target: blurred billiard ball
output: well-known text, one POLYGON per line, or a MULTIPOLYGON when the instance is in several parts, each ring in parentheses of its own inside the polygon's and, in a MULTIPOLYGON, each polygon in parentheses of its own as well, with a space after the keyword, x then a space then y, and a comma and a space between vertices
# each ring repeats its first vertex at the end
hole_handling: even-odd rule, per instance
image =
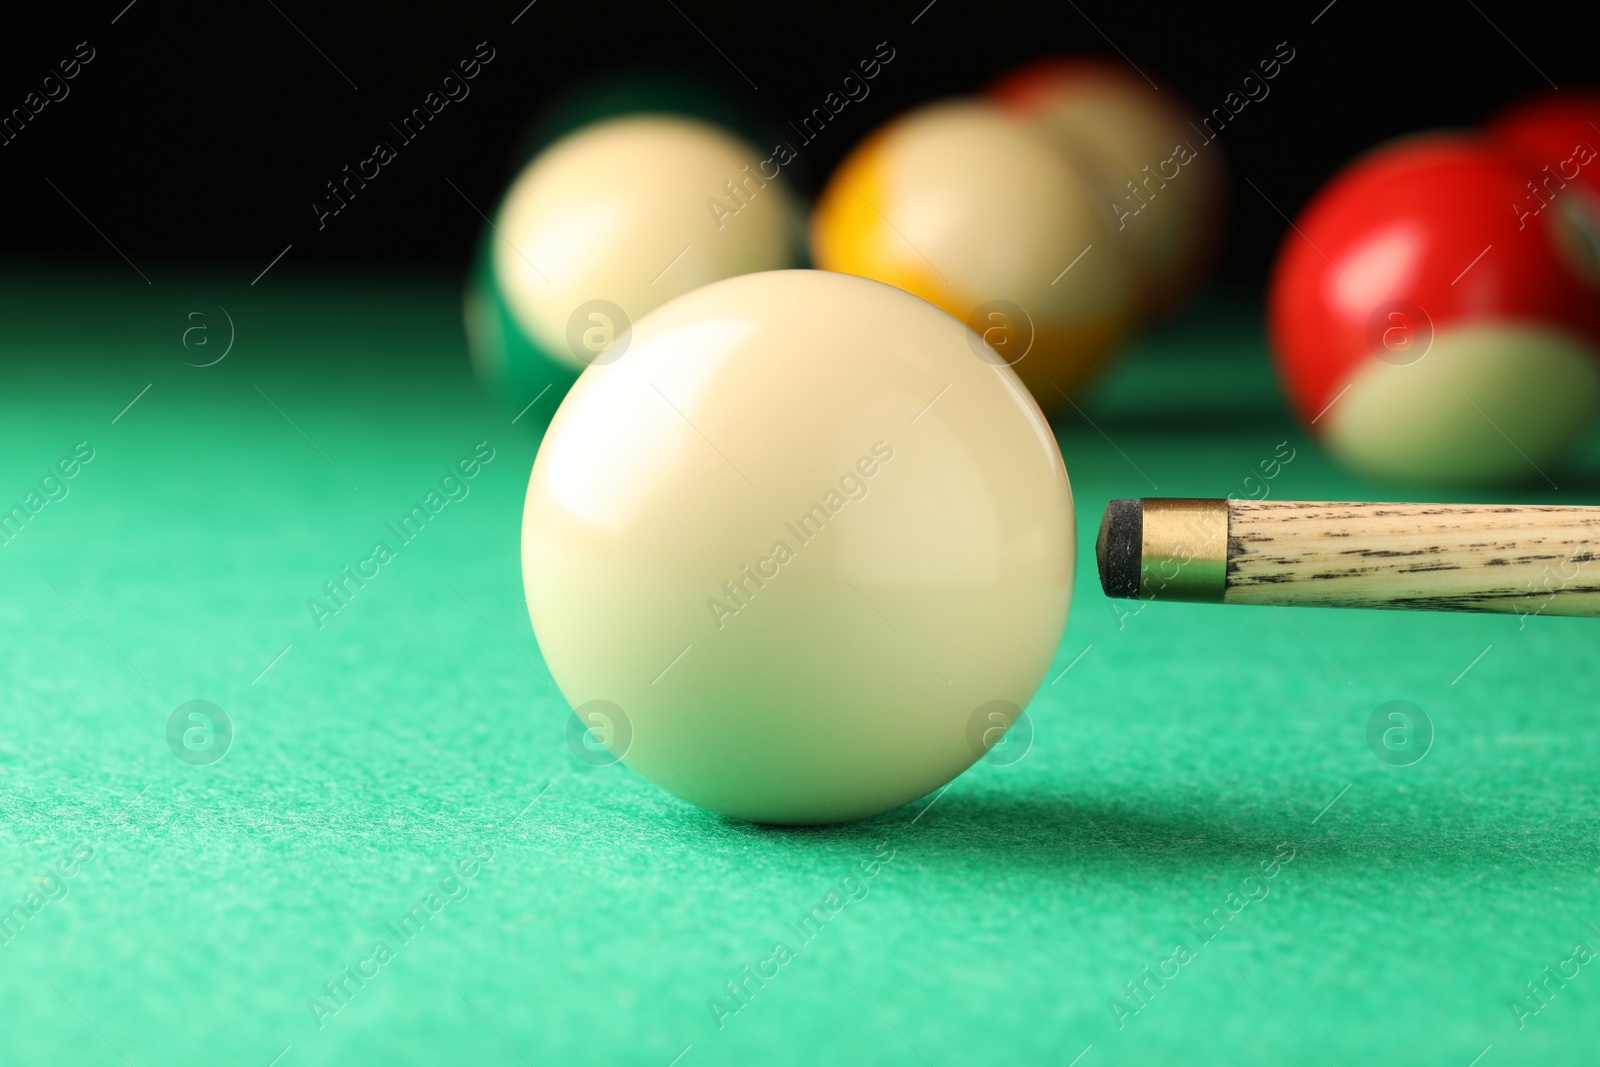
POLYGON ((742 273, 788 267, 798 263, 802 238, 800 212, 770 154, 717 125, 681 114, 647 113, 616 116, 573 129, 547 146, 518 174, 486 230, 465 298, 469 346, 478 374, 512 406, 522 409, 541 398, 553 406, 587 364, 620 356, 629 324, 659 304, 703 284, 742 273))
POLYGON ((1385 145, 1351 163, 1317 194, 1285 236, 1269 289, 1269 324, 1279 369, 1297 411, 1337 456, 1371 475, 1428 484, 1472 485, 1538 478, 1589 420, 1600 399, 1600 265, 1594 254, 1600 219, 1584 197, 1567 198, 1569 208, 1522 220, 1513 208, 1526 194, 1524 167, 1491 138, 1432 133, 1385 145))
POLYGON ((852 151, 826 185, 812 217, 811 246, 816 266, 884 281, 929 300, 970 325, 993 347, 997 360, 1012 366, 1044 409, 1060 408, 1132 328, 1140 297, 1130 243, 1117 239, 1111 209, 1074 161, 1022 117, 989 101, 965 99, 927 105, 889 122, 852 151))
POLYGON ((1539 94, 1500 111, 1486 123, 1487 132, 1516 153, 1526 166, 1525 195, 1517 205, 1522 213, 1534 215, 1569 194, 1579 198, 1600 198, 1600 89, 1576 87, 1539 94))
POLYGON ((986 91, 989 97, 1039 130, 1080 166, 1099 198, 1115 215, 1116 237, 1131 244, 1140 280, 1142 314, 1151 318, 1168 312, 1192 291, 1215 256, 1223 233, 1227 207, 1227 169, 1222 149, 1205 133, 1191 108, 1170 90, 1160 91, 1126 66, 1096 57, 1058 57, 1031 63, 1003 77, 986 91))

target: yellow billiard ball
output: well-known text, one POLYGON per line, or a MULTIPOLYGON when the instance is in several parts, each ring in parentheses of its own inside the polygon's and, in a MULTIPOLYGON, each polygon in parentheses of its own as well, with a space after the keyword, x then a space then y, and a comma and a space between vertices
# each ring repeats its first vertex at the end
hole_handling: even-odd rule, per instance
POLYGON ((1132 327, 1139 297, 1129 244, 1113 232, 1111 205, 1102 200, 1075 164, 1026 121, 998 107, 974 99, 933 104, 905 115, 872 135, 845 160, 823 191, 812 220, 812 251, 816 266, 881 280, 926 298, 985 334, 1046 410, 1059 406, 1101 363, 1132 327))
POLYGON ((964 323, 899 288, 844 274, 795 270, 730 277, 670 301, 637 321, 624 354, 586 369, 557 412, 533 467, 522 522, 523 575, 533 627, 554 679, 574 708, 606 707, 604 739, 645 779, 712 811, 762 823, 816 824, 866 817, 915 800, 946 783, 983 755, 1031 698, 1055 653, 1066 622, 1074 574, 1074 519, 1069 482, 1052 431, 1021 382, 964 323))

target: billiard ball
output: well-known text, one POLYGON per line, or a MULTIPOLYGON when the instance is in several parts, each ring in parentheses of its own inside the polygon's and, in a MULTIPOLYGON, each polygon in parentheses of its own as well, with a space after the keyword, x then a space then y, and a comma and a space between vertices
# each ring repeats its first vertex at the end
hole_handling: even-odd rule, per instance
MULTIPOLYGON (((1584 219, 1600 212, 1600 89, 1573 88, 1538 95, 1505 109, 1490 119, 1486 131, 1522 161, 1525 178, 1524 195, 1512 206, 1522 227, 1549 209, 1567 212, 1581 234, 1584 219)), ((1600 234, 1588 235, 1600 245, 1600 234)), ((1592 253, 1600 261, 1600 246, 1592 253)))
POLYGON ((1037 61, 1003 77, 989 88, 986 95, 1037 128, 1081 167, 1100 201, 1112 208, 1118 238, 1130 243, 1141 280, 1141 312, 1149 318, 1167 313, 1191 292, 1216 254, 1227 209, 1227 170, 1222 151, 1197 123, 1191 109, 1170 91, 1159 91, 1128 68, 1097 57, 1067 57, 1037 61))
POLYGON ((625 337, 628 324, 658 304, 703 284, 740 273, 781 268, 795 264, 802 241, 800 212, 778 172, 754 146, 713 125, 684 116, 654 114, 620 116, 584 126, 556 140, 529 164, 510 187, 487 232, 467 291, 465 308, 470 352, 481 377, 514 406, 528 405, 548 390, 552 407, 587 363, 621 354, 611 343, 625 337))
POLYGON ((1278 366, 1297 411, 1336 455, 1370 474, 1408 481, 1464 485, 1539 478, 1590 417, 1600 398, 1600 270, 1589 252, 1597 218, 1573 197, 1574 212, 1547 211, 1523 226, 1513 207, 1525 194, 1523 168, 1492 140, 1464 135, 1420 135, 1379 148, 1354 162, 1317 194, 1284 239, 1270 285, 1269 324, 1278 366))
POLYGON ((1019 117, 980 100, 957 100, 919 108, 873 134, 850 154, 826 185, 812 218, 812 254, 817 267, 878 279, 919 295, 977 328, 1047 409, 1058 407, 1096 369, 1133 324, 1137 295, 1128 243, 1116 239, 1110 210, 1071 162, 1019 117))
POLYGON ((640 319, 621 358, 588 368, 561 403, 533 466, 522 525, 523 576, 533 627, 551 674, 574 709, 607 708, 607 742, 626 737, 625 763, 654 783, 711 811, 758 822, 814 825, 869 816, 923 797, 967 768, 985 750, 973 744, 975 715, 988 745, 1029 700, 1047 670, 1065 626, 1075 570, 1071 489, 1053 433, 1015 373, 980 354, 985 345, 966 325, 916 296, 866 278, 799 269, 730 277, 669 301, 640 319))

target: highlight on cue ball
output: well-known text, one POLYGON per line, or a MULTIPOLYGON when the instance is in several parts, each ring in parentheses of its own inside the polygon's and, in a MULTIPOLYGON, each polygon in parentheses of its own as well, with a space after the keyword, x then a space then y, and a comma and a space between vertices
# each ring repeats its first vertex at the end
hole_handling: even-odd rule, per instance
POLYGON ((522 521, 523 575, 533 628, 555 681, 573 708, 607 711, 572 724, 584 749, 596 750, 585 729, 628 738, 622 760, 650 781, 709 810, 762 823, 817 824, 867 817, 908 803, 944 785, 995 746, 1032 698, 1055 653, 1066 623, 1074 573, 1074 519, 1069 481, 1053 434, 1025 386, 1002 360, 974 356, 974 333, 958 319, 902 290, 858 276, 795 269, 721 280, 672 300, 636 321, 622 357, 586 370, 561 404, 534 463, 522 521))

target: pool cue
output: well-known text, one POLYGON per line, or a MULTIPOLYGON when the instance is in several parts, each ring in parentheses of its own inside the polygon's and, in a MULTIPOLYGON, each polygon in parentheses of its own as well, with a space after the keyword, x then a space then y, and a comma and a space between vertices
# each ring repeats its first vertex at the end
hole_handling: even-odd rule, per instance
POLYGON ((1108 597, 1163 601, 1510 613, 1600 617, 1600 507, 1146 498, 1110 501, 1095 545, 1102 588, 1108 597))

